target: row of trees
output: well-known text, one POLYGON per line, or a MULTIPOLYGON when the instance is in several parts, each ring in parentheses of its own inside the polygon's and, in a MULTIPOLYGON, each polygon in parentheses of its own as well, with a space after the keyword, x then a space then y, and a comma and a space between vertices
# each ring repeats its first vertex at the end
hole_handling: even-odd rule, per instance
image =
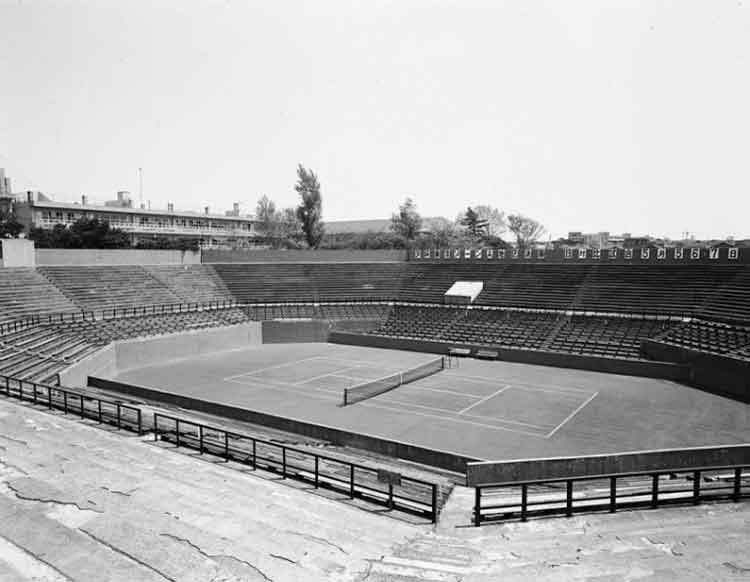
POLYGON ((398 212, 393 214, 391 220, 391 231, 402 237, 408 243, 414 242, 418 244, 444 246, 481 244, 485 246, 501 248, 509 245, 503 238, 504 233, 510 233, 519 248, 525 248, 537 242, 545 233, 545 228, 538 221, 520 214, 512 214, 508 215, 489 205, 480 205, 469 207, 452 222, 442 217, 433 219, 426 228, 412 198, 407 198, 399 207, 398 212))

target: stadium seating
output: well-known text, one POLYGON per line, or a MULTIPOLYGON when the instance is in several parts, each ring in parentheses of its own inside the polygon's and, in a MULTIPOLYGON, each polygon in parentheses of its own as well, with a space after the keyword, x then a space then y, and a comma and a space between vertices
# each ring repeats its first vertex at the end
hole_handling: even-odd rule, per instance
POLYGON ((750 347, 750 327, 716 322, 698 320, 684 323, 673 328, 669 332, 658 337, 658 341, 665 344, 674 345, 701 352, 723 355, 741 354, 750 347))
POLYGON ((210 265, 162 265, 158 266, 148 266, 144 269, 166 287, 182 301, 188 303, 208 303, 216 301, 230 301, 234 299, 232 295, 210 265))
POLYGON ((396 295, 405 265, 401 263, 357 263, 301 264, 217 264, 213 267, 237 301, 249 303, 308 302, 362 300, 392 298, 396 295))
POLYGON ((0 323, 21 319, 34 315, 44 315, 54 313, 69 313, 78 311, 77 306, 66 298, 60 290, 33 268, 5 268, 0 270, 0 323))
POLYGON ((64 295, 81 309, 90 311, 124 307, 174 303, 183 303, 180 297, 174 293, 142 267, 134 265, 124 266, 47 267, 42 267, 38 270, 61 290, 64 295))

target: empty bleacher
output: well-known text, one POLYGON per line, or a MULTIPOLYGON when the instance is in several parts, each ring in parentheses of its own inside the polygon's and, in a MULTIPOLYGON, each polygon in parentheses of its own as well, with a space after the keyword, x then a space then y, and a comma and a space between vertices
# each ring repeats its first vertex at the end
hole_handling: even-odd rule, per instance
POLYGON ((186 303, 208 303, 218 301, 232 301, 233 297, 211 265, 160 265, 144 267, 147 272, 160 282, 182 301, 186 303))
POLYGON ((63 293, 36 270, 32 268, 0 268, 0 323, 21 319, 31 316, 55 313, 67 313, 79 311, 78 307, 67 298, 63 293))
POLYGON ((750 346, 750 327, 746 326, 699 320, 694 320, 676 326, 667 333, 659 336, 658 341, 665 344, 677 346, 695 351, 721 355, 738 353, 742 354, 744 350, 750 346))
POLYGON ((393 298, 397 293, 405 265, 401 263, 338 263, 324 264, 292 263, 288 264, 215 264, 214 269, 238 302, 249 303, 314 302, 364 300, 393 298))
POLYGON ((61 290, 64 295, 81 309, 89 311, 160 304, 183 303, 182 299, 144 268, 136 265, 126 266, 87 266, 65 267, 40 267, 39 271, 61 290))

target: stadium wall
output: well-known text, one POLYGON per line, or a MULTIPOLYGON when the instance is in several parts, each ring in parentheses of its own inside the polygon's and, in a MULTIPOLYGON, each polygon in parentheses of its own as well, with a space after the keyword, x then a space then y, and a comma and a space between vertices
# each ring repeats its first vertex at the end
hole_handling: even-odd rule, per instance
MULTIPOLYGON (((492 352, 497 352, 499 360, 521 363, 588 370, 600 372, 683 381, 689 378, 689 366, 668 362, 639 361, 538 351, 496 348, 491 348, 492 352)), ((442 354, 448 354, 451 348, 459 348, 473 351, 477 349, 490 349, 483 346, 465 344, 394 338, 337 331, 332 331, 329 338, 330 343, 335 343, 442 354)))
POLYGON ((117 358, 117 371, 121 372, 171 360, 182 359, 205 354, 245 348, 262 343, 261 323, 257 322, 251 322, 227 327, 184 332, 148 338, 119 341, 115 343, 117 358))
POLYGON ((61 386, 87 386, 89 375, 104 376, 117 375, 117 355, 115 343, 112 343, 67 368, 59 374, 61 386))
POLYGON ((126 249, 36 249, 36 266, 77 266, 100 265, 158 265, 181 264, 201 264, 201 253, 197 251, 126 249))
POLYGON ((244 250, 205 250, 202 254, 203 263, 275 263, 284 262, 293 263, 370 262, 399 262, 407 260, 407 250, 244 250))
POLYGON ((327 426, 250 410, 136 385, 90 376, 87 381, 89 386, 118 392, 139 398, 165 403, 217 416, 248 422, 327 441, 337 445, 354 447, 462 473, 466 470, 467 463, 476 460, 451 453, 419 447, 409 444, 364 434, 355 433, 327 426))
POLYGON ((685 449, 670 449, 647 451, 626 452, 607 455, 590 455, 575 457, 562 457, 542 459, 532 459, 495 462, 468 462, 467 467, 467 486, 474 486, 554 479, 559 479, 624 473, 732 466, 750 466, 750 443, 717 447, 700 447, 685 449))
POLYGON ((641 345, 642 351, 650 356, 666 361, 678 363, 688 368, 688 376, 686 380, 688 384, 718 395, 725 396, 750 404, 750 362, 724 356, 705 353, 678 346, 663 343, 656 340, 644 340, 641 345))
POLYGON ((287 343, 324 343, 328 341, 330 329, 330 323, 326 320, 267 320, 262 322, 262 343, 266 344, 287 343))

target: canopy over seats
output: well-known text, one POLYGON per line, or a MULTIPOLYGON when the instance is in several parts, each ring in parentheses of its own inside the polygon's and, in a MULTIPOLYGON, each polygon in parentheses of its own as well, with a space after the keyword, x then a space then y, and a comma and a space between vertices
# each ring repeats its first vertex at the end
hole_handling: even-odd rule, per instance
POLYGON ((474 302, 474 301, 483 289, 484 285, 483 281, 456 281, 446 293, 445 292, 444 299, 445 303, 458 304, 469 304, 474 302))

